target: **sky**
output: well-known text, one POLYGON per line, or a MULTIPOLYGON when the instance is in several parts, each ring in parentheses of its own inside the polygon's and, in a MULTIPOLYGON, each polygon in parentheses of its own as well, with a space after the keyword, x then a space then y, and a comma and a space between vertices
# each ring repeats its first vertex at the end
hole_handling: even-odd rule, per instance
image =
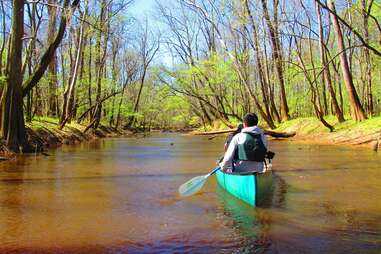
POLYGON ((156 0, 135 0, 131 7, 130 8, 130 13, 138 19, 144 18, 146 15, 149 19, 151 15, 149 15, 152 10, 154 9, 155 3, 156 0))
MULTIPOLYGON (((157 20, 155 12, 156 0, 135 0, 133 4, 130 6, 129 13, 140 22, 144 23, 146 16, 150 27, 154 28, 156 27, 161 29, 165 29, 161 25, 157 20)), ((160 49, 154 60, 155 63, 159 64, 163 64, 167 66, 172 66, 172 57, 165 48, 165 46, 161 45, 160 49)), ((165 3, 171 0, 165 0, 164 4, 165 3)))

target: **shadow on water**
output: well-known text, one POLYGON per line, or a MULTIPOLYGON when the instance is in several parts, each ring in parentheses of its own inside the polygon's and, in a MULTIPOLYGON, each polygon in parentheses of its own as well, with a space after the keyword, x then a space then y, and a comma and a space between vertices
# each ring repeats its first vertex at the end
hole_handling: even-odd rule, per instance
POLYGON ((273 179, 272 194, 269 198, 265 200, 264 207, 284 208, 286 204, 286 197, 288 189, 288 186, 285 180, 280 176, 275 173, 273 173, 273 179))

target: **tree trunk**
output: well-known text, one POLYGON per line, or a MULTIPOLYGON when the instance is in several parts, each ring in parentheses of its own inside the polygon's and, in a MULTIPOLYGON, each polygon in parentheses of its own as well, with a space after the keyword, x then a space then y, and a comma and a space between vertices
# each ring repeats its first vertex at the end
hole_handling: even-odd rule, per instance
MULTIPOLYGON (((54 51, 51 61, 48 66, 48 78, 49 82, 48 89, 48 115, 53 117, 57 116, 57 110, 56 112, 57 107, 56 103, 57 89, 57 73, 56 54, 54 51)), ((56 12, 57 6, 56 8, 57 0, 49 0, 48 10, 48 27, 47 38, 48 44, 53 43, 54 37, 55 32, 57 11, 56 12)))
MULTIPOLYGON (((89 107, 92 107, 92 39, 90 35, 89 42, 89 50, 88 67, 88 88, 87 92, 89 107)), ((93 117, 92 112, 90 112, 89 117, 90 121, 93 117)))
MULTIPOLYGON (((273 58, 275 65, 275 69, 277 77, 279 84, 280 99, 281 111, 281 116, 282 120, 289 120, 289 112, 286 95, 285 88, 282 63, 282 55, 278 34, 276 34, 277 29, 278 30, 276 21, 273 24, 270 18, 267 6, 267 0, 261 0, 263 11, 264 16, 269 32, 270 39, 272 47, 272 52, 273 58)), ((272 8, 278 8, 276 5, 272 8)), ((278 12, 274 12, 275 15, 278 12)), ((277 19, 276 15, 274 19, 277 19)))
POLYGON ((121 116, 121 106, 123 102, 123 100, 124 88, 122 91, 122 94, 119 101, 117 113, 115 127, 117 129, 119 128, 121 116))
POLYGON ((269 98, 271 109, 272 114, 273 118, 275 118, 278 123, 282 122, 281 121, 281 117, 277 109, 275 102, 274 89, 274 85, 271 83, 270 78, 270 70, 269 72, 270 65, 268 61, 267 50, 267 49, 266 45, 263 45, 264 49, 264 62, 266 73, 265 78, 266 78, 269 90, 269 98))
MULTIPOLYGON (((367 113, 370 117, 373 113, 373 104, 372 83, 371 60, 369 50, 368 48, 364 47, 363 50, 365 65, 364 83, 365 91, 365 109, 367 113)), ((363 30, 364 38, 365 42, 369 44, 369 31, 368 17, 366 11, 367 7, 366 4, 366 0, 361 0, 362 13, 363 23, 363 30)))
MULTIPOLYGON (((340 53, 340 57, 341 67, 345 83, 349 97, 352 118, 356 121, 361 121, 367 118, 366 117, 364 111, 359 99, 358 95, 354 86, 352 76, 350 72, 347 57, 346 55, 344 42, 342 32, 336 15, 329 13, 333 24, 337 39, 338 49, 340 53)), ((328 6, 332 11, 336 13, 335 6, 332 0, 328 0, 328 6)))
MULTIPOLYGON (((117 62, 117 55, 119 51, 119 45, 118 41, 114 39, 112 42, 112 92, 114 92, 116 91, 118 72, 116 64, 117 62)), ((114 96, 111 103, 111 113, 109 120, 109 124, 111 128, 114 125, 115 119, 114 115, 115 109, 116 98, 114 96)))
POLYGON ((26 99, 27 100, 26 105, 26 110, 25 108, 26 114, 26 122, 31 122, 32 120, 32 108, 33 90, 29 92, 26 99))
MULTIPOLYGON (((23 87, 23 97, 27 95, 28 92, 36 86, 44 74, 55 53, 55 52, 62 40, 65 32, 67 22, 67 15, 66 11, 61 11, 61 19, 59 29, 55 38, 53 42, 49 45, 47 49, 44 53, 36 69, 32 75, 24 82, 23 87)), ((67 8, 70 2, 69 0, 64 0, 63 9, 67 8)), ((72 7, 76 7, 79 2, 78 0, 73 3, 72 7)))
MULTIPOLYGON (((327 83, 328 89, 331 99, 335 114, 339 122, 341 122, 345 121, 343 114, 339 106, 337 101, 335 91, 334 93, 329 67, 327 61, 327 56, 325 47, 324 43, 323 32, 323 27, 321 17, 320 6, 319 4, 315 2, 315 7, 318 20, 319 32, 319 43, 320 57, 321 63, 323 70, 322 80, 323 82, 323 87, 325 86, 324 83, 325 82, 327 83)), ((326 101, 323 102, 326 104, 326 101)), ((325 108, 327 107, 325 104, 325 108)))
POLYGON ((6 144, 12 151, 21 152, 28 150, 26 132, 24 123, 23 108, 22 83, 23 79, 21 74, 22 72, 22 56, 23 42, 22 40, 24 32, 24 0, 13 0, 12 19, 12 36, 10 48, 9 68, 6 85, 3 92, 1 102, 1 132, 2 136, 5 140, 6 144))
MULTIPOLYGON (((72 113, 74 109, 75 89, 76 82, 78 76, 79 66, 81 62, 82 50, 83 46, 84 24, 82 21, 79 28, 79 31, 77 43, 77 51, 76 53, 74 65, 71 78, 70 79, 70 83, 67 88, 67 93, 64 99, 67 102, 64 105, 63 111, 61 116, 59 129, 62 129, 65 125, 67 121, 70 121, 71 116, 72 118, 72 113)), ((84 15, 82 15, 82 19, 84 19, 84 15)))
POLYGON ((100 24, 101 30, 97 31, 96 46, 95 48, 96 52, 96 65, 95 63, 96 71, 96 80, 97 84, 96 99, 96 106, 93 112, 93 119, 92 123, 93 123, 91 127, 94 129, 98 128, 101 119, 102 113, 101 93, 102 91, 102 81, 104 72, 105 56, 106 58, 108 35, 108 30, 107 35, 104 39, 103 52, 102 51, 102 36, 104 32, 102 30, 106 28, 105 22, 108 11, 107 10, 107 5, 105 0, 103 0, 101 6, 100 20, 100 24))
MULTIPOLYGON (((2 40, 0 48, 0 75, 1 77, 4 73, 4 58, 5 60, 4 53, 7 39, 6 37, 6 33, 5 29, 6 25, 6 17, 4 5, 4 1, 0 1, 1 13, 2 20, 1 18, 1 20, 3 32, 2 30, 2 40)), ((0 96, 2 91, 2 89, 0 87, 0 96)))
MULTIPOLYGON (((312 78, 317 82, 316 77, 316 75, 315 70, 313 73, 313 77, 312 76, 311 78, 306 65, 302 57, 302 39, 299 44, 296 37, 294 37, 296 48, 296 52, 301 66, 300 67, 302 70, 304 74, 305 78, 310 86, 311 92, 311 103, 313 107, 315 115, 321 122, 327 128, 332 132, 335 128, 331 125, 324 119, 323 114, 321 110, 322 108, 318 94, 317 84, 315 87, 314 82, 313 82, 312 78)), ((308 40, 309 49, 309 53, 312 67, 313 70, 315 69, 312 55, 313 57, 311 38, 311 34, 308 40)), ((310 21, 309 23, 310 27, 311 27, 310 21)))
POLYGON ((69 63, 70 68, 69 73, 68 81, 66 83, 66 79, 62 79, 63 96, 62 111, 59 122, 60 127, 64 121, 66 117, 66 112, 68 101, 68 96, 70 85, 70 80, 72 79, 74 67, 73 56, 73 49, 74 47, 72 42, 74 35, 75 32, 74 29, 71 29, 68 36, 68 49, 69 63))
MULTIPOLYGON (((143 73, 140 81, 138 93, 134 104, 133 112, 136 113, 138 112, 139 102, 140 102, 141 94, 143 89, 146 73, 147 67, 144 66, 143 73)), ((133 126, 136 119, 135 120, 135 115, 133 115, 129 118, 127 127, 131 127, 133 126)))
POLYGON ((250 19, 251 24, 253 32, 254 50, 255 50, 256 60, 258 67, 258 73, 260 81, 262 95, 263 99, 263 103, 265 107, 267 117, 271 123, 273 120, 271 112, 271 106, 269 92, 269 84, 266 79, 264 72, 264 68, 262 62, 261 54, 258 35, 257 31, 257 27, 251 12, 250 7, 247 0, 245 2, 245 8, 250 19))

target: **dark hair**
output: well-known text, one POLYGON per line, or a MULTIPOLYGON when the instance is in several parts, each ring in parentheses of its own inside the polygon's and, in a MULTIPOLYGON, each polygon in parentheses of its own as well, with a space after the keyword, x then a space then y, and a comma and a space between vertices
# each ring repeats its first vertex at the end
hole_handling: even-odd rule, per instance
POLYGON ((233 135, 235 135, 239 133, 240 133, 243 128, 243 124, 241 122, 237 127, 236 132, 235 130, 233 135))
POLYGON ((243 118, 245 124, 249 127, 254 126, 258 124, 258 118, 256 114, 254 113, 248 113, 244 116, 244 120, 243 118))

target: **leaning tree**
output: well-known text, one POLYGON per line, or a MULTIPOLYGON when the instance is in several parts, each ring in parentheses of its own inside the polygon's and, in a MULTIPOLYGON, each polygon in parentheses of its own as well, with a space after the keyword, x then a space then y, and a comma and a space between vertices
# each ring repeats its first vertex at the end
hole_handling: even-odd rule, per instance
POLYGON ((16 152, 28 152, 32 151, 27 138, 24 120, 23 103, 23 99, 38 83, 44 74, 54 56, 56 50, 63 39, 67 23, 67 16, 79 5, 79 0, 73 0, 72 4, 69 0, 64 0, 60 18, 61 18, 58 31, 54 38, 48 46, 31 76, 24 81, 23 79, 22 60, 24 29, 24 0, 12 0, 12 25, 9 57, 8 68, 5 85, 1 95, 0 109, 0 121, 1 135, 9 149, 16 152))

